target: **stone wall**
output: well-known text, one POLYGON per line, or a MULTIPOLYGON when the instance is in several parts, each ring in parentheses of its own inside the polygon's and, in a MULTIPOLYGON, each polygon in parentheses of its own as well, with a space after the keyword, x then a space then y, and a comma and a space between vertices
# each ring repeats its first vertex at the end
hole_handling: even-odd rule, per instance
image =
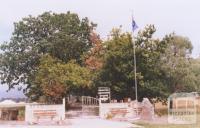
POLYGON ((133 107, 132 103, 102 103, 100 104, 99 113, 101 118, 108 118, 106 119, 113 118, 132 118, 136 116, 136 112, 134 107, 133 107))
POLYGON ((38 105, 37 104, 33 105, 26 105, 25 110, 25 121, 32 124, 33 123, 39 123, 39 121, 43 120, 54 121, 56 122, 61 121, 65 119, 65 101, 63 98, 63 104, 53 105, 46 105, 42 104, 38 105))
POLYGON ((99 114, 101 118, 112 119, 118 118, 125 119, 129 119, 140 118, 146 120, 153 120, 154 118, 154 110, 153 106, 147 98, 144 98, 142 102, 134 102, 134 101, 123 103, 100 103, 99 112, 99 114))

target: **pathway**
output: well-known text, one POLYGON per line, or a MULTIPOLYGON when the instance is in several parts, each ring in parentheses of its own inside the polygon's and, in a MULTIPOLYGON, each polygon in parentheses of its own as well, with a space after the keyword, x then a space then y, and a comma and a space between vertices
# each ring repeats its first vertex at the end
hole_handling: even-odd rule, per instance
POLYGON ((0 128, 141 128, 140 126, 136 125, 126 122, 119 122, 115 121, 105 120, 98 118, 76 118, 72 119, 69 119, 65 120, 65 125, 59 125, 61 126, 55 125, 43 124, 37 125, 33 125, 17 124, 9 124, 3 123, 5 124, 0 124, 0 128))

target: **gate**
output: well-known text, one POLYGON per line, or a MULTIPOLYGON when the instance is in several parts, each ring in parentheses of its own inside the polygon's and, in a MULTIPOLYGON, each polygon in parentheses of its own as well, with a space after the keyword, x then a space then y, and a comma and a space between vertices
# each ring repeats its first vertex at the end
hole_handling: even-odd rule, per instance
POLYGON ((82 96, 82 101, 81 99, 82 103, 82 115, 85 116, 99 116, 99 109, 100 103, 98 98, 96 98, 88 96, 82 96))

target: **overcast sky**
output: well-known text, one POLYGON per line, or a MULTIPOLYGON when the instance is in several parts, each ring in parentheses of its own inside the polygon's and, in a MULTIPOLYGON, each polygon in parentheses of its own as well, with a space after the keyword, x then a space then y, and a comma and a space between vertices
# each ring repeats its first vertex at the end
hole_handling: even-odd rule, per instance
MULTIPOLYGON (((13 30, 13 22, 16 22, 29 15, 36 16, 46 11, 58 12, 56 13, 71 11, 77 13, 82 17, 88 17, 92 21, 98 24, 97 31, 101 36, 101 37, 105 39, 113 27, 119 27, 121 24, 125 31, 131 31, 131 16, 133 12, 134 17, 140 29, 144 28, 145 25, 150 24, 154 24, 157 30, 156 37, 162 37, 166 34, 174 32, 179 35, 186 36, 190 39, 194 47, 193 56, 196 57, 200 54, 200 14, 199 16, 200 8, 200 0, 136 0, 74 0, 7 0, 5 1, 1 0, 0 9, 0 42, 8 41, 10 37, 13 30)), ((0 88, 0 97, 7 95, 14 96, 13 94, 5 93, 5 87, 2 88, 4 89, 0 88)))

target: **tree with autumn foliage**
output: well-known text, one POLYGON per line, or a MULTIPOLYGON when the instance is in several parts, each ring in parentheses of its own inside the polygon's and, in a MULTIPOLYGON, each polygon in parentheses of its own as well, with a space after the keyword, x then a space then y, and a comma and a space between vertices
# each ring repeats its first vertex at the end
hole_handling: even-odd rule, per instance
POLYGON ((73 60, 69 62, 66 64, 61 61, 58 59, 54 58, 49 55, 44 55, 40 60, 40 64, 37 71, 35 72, 34 77, 30 80, 32 85, 29 89, 28 93, 26 94, 31 100, 36 101, 41 101, 51 103, 57 103, 61 101, 63 97, 65 97, 69 94, 75 93, 80 89, 88 88, 90 86, 91 80, 91 76, 90 71, 86 68, 82 67, 74 61, 73 60))
POLYGON ((23 18, 22 20, 14 24, 14 31, 9 41, 2 43, 0 47, 0 76, 2 84, 7 84, 10 90, 18 85, 23 85, 27 96, 34 101, 41 101, 51 103, 56 103, 60 102, 62 98, 70 94, 81 95, 96 95, 97 87, 102 86, 110 87, 112 92, 112 98, 121 99, 127 97, 135 98, 134 73, 133 45, 132 40, 134 39, 136 48, 137 72, 136 76, 138 81, 138 96, 140 101, 144 97, 162 99, 167 97, 170 93, 182 91, 191 91, 200 90, 199 83, 199 66, 199 60, 191 59, 192 45, 189 39, 185 37, 174 35, 166 35, 163 39, 158 39, 153 36, 157 29, 152 25, 148 25, 134 37, 128 32, 123 33, 120 29, 113 29, 110 36, 107 40, 103 41, 95 31, 96 24, 90 22, 87 17, 80 19, 78 15, 70 12, 57 14, 57 13, 47 12, 35 17, 31 16, 23 18))
POLYGON ((100 35, 97 35, 94 31, 92 34, 91 32, 90 39, 92 43, 92 47, 89 51, 87 55, 85 57, 85 61, 86 67, 90 69, 91 70, 97 70, 101 68, 103 63, 102 60, 103 62, 102 58, 104 51, 103 43, 99 36, 100 35))

